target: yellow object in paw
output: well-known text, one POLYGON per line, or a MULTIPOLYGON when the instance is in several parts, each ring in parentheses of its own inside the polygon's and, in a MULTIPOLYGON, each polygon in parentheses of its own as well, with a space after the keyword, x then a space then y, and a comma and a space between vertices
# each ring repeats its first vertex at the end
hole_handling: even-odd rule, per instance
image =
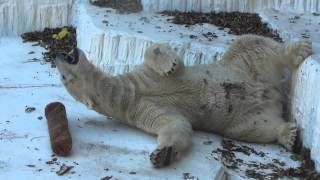
POLYGON ((65 37, 69 35, 69 32, 67 28, 63 28, 58 34, 53 34, 52 37, 53 39, 60 40, 64 39, 65 37))

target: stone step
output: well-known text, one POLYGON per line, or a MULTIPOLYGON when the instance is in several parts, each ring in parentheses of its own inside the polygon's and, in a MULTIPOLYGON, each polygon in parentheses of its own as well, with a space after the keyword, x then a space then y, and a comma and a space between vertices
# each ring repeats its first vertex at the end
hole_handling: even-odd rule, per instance
POLYGON ((303 139, 303 145, 311 150, 311 157, 315 162, 316 169, 320 172, 320 134, 319 130, 320 126, 320 90, 320 55, 318 54, 309 57, 303 65, 299 68, 295 84, 296 84, 293 97, 292 98, 292 106, 291 108, 293 119, 297 122, 300 129, 300 133, 303 139))
POLYGON ((141 0, 144 11, 149 12, 158 12, 166 10, 174 11, 175 10, 187 12, 188 11, 204 12, 219 11, 224 11, 231 12, 229 11, 252 12, 259 12, 265 9, 274 9, 284 11, 290 11, 302 13, 305 12, 316 12, 320 10, 320 4, 319 0, 173 0, 141 0))
POLYGON ((208 63, 214 62, 220 58, 230 42, 235 37, 232 35, 227 35, 226 31, 220 30, 215 26, 207 24, 202 25, 196 25, 191 28, 173 24, 167 22, 168 16, 162 16, 161 14, 153 13, 123 14, 117 14, 114 10, 96 7, 84 2, 75 5, 76 15, 74 19, 74 24, 77 28, 78 39, 78 46, 86 52, 90 60, 98 67, 104 71, 113 74, 119 74, 130 71, 137 65, 142 63, 145 50, 154 43, 169 43, 178 53, 184 60, 187 65, 195 64, 208 63), (218 38, 210 41, 201 34, 209 32, 215 32, 218 38))

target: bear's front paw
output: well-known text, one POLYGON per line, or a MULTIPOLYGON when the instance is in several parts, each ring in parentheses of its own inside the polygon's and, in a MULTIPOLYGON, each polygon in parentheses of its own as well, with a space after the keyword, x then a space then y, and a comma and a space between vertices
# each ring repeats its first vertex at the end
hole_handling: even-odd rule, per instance
POLYGON ((172 146, 168 147, 158 148, 156 150, 152 152, 150 156, 150 160, 153 166, 153 167, 158 168, 162 167, 167 166, 173 162, 177 157, 178 153, 172 146))
POLYGON ((162 75, 164 76, 168 76, 175 73, 177 70, 177 69, 179 66, 180 65, 179 60, 175 59, 170 59, 166 61, 159 65, 160 66, 159 69, 162 75))

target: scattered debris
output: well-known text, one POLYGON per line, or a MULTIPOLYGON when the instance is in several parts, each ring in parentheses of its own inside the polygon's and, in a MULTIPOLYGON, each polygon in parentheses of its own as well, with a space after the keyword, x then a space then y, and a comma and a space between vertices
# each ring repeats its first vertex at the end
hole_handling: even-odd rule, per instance
POLYGON ((263 23, 260 18, 258 14, 252 13, 230 12, 214 12, 208 13, 188 12, 168 11, 164 11, 161 13, 170 16, 174 16, 173 19, 169 19, 170 22, 177 24, 182 24, 187 26, 192 25, 204 23, 209 23, 218 26, 221 31, 225 28, 229 28, 228 33, 237 35, 248 34, 253 34, 260 35, 272 38, 277 41, 282 42, 282 40, 277 32, 269 28, 267 23, 263 23))
POLYGON ((45 163, 49 165, 50 165, 55 163, 51 160, 50 160, 45 163))
POLYGON ((196 39, 198 37, 195 35, 190 35, 189 38, 192 39, 196 39))
POLYGON ((146 17, 142 17, 138 20, 145 22, 146 23, 150 23, 150 20, 146 17))
POLYGON ((303 32, 305 33, 301 33, 301 37, 306 39, 310 38, 310 34, 307 32, 303 32))
POLYGON ((296 16, 289 18, 289 22, 292 23, 296 23, 296 21, 300 19, 300 16, 296 16))
POLYGON ((68 28, 65 27, 63 28, 62 29, 59 33, 55 34, 52 35, 52 38, 56 40, 61 40, 65 38, 69 35, 70 31, 69 33, 68 28))
POLYGON ((26 106, 25 111, 26 113, 30 113, 36 110, 36 108, 34 107, 30 107, 32 106, 28 107, 30 106, 26 106))
POLYGON ((216 38, 218 38, 218 36, 213 32, 209 32, 201 34, 208 39, 210 41, 211 41, 216 38))
POLYGON ((74 166, 68 166, 64 164, 61 166, 60 167, 59 171, 56 172, 57 175, 61 176, 65 174, 71 170, 74 166))
POLYGON ((34 46, 40 46, 44 48, 49 51, 43 53, 43 57, 46 62, 51 62, 54 67, 53 60, 56 56, 57 53, 68 53, 77 46, 76 37, 76 31, 74 27, 68 26, 64 26, 66 27, 58 28, 45 28, 44 31, 40 32, 38 31, 34 32, 30 32, 22 34, 21 36, 24 41, 22 42, 37 42, 34 46))
POLYGON ((46 164, 50 165, 55 164, 56 165, 60 165, 60 163, 59 163, 57 158, 53 156, 51 160, 47 161, 46 160, 46 164))
POLYGON ((246 166, 249 168, 245 172, 246 176, 250 178, 259 179, 276 179, 283 178, 290 179, 294 178, 315 179, 320 179, 320 174, 317 174, 315 170, 314 163, 310 158, 310 150, 305 150, 301 153, 302 155, 298 155, 295 157, 301 161, 301 167, 289 168, 285 167, 286 163, 277 159, 272 159, 272 162, 268 163, 261 163, 252 161, 246 162, 236 157, 235 153, 238 152, 242 153, 248 156, 254 154, 261 157, 265 157, 266 156, 264 152, 258 152, 252 148, 244 145, 240 145, 236 144, 231 140, 223 139, 222 144, 223 149, 218 148, 216 151, 212 151, 215 153, 221 154, 223 162, 222 162, 227 168, 232 169, 239 169, 240 166, 246 166))
POLYGON ((26 165, 27 167, 34 168, 36 166, 34 165, 29 164, 31 165, 26 165))
POLYGON ((183 173, 183 179, 186 180, 199 180, 199 178, 195 176, 193 176, 189 173, 183 173))
POLYGON ((31 58, 33 59, 29 59, 21 63, 27 63, 34 62, 38 62, 42 60, 35 58, 31 58))
POLYGON ((90 3, 96 6, 101 7, 106 7, 115 9, 120 13, 136 13, 142 11, 143 8, 140 2, 140 0, 90 0, 90 3))
POLYGON ((101 180, 108 180, 112 179, 113 176, 108 176, 101 178, 101 180))
POLYGON ((206 141, 204 141, 203 144, 206 145, 211 145, 213 142, 210 140, 206 141))
POLYGON ((4 129, 0 131, 0 141, 3 140, 7 140, 11 141, 15 139, 26 138, 28 138, 28 135, 20 136, 19 137, 16 133, 6 130, 8 129, 4 129))
POLYGON ((315 12, 311 14, 315 15, 313 16, 320 16, 320 13, 315 12))

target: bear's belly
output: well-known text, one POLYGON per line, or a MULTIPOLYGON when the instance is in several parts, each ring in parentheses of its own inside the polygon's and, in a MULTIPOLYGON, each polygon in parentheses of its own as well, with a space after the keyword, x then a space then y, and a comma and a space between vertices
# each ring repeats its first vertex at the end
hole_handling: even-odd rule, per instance
POLYGON ((201 105, 201 109, 200 113, 202 117, 194 126, 198 129, 200 129, 221 133, 235 121, 238 121, 243 113, 247 112, 256 107, 257 103, 261 103, 261 101, 263 90, 254 89, 245 82, 226 82, 222 82, 213 84, 207 84, 202 87, 200 98, 201 105))

